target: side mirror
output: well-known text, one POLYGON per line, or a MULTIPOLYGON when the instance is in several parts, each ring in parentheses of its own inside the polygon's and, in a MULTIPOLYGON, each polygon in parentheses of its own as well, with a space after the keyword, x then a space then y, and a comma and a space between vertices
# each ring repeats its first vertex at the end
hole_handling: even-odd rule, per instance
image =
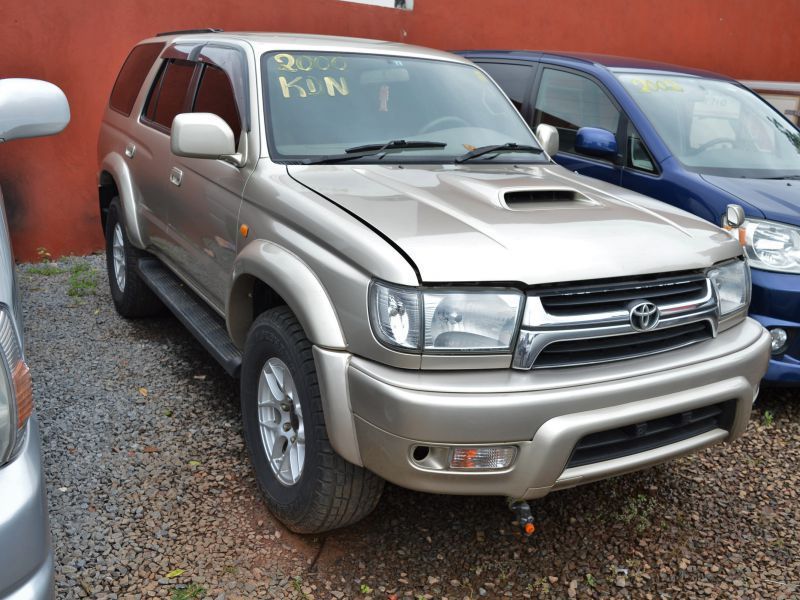
POLYGON ((743 208, 739 205, 731 204, 726 206, 725 224, 732 229, 736 229, 742 226, 745 220, 745 214, 743 208))
POLYGON ((66 97, 60 88, 48 82, 32 79, 9 78, 0 80, 0 142, 21 139, 53 135, 63 130, 70 121, 70 109, 66 97))
POLYGON ((553 126, 545 124, 541 124, 537 126, 535 134, 540 144, 548 156, 552 157, 559 151, 559 137, 558 130, 553 126))
POLYGON ((183 157, 217 159, 234 157, 236 150, 233 132, 228 124, 218 116, 211 113, 182 113, 175 117, 172 124, 170 139, 172 153, 183 157))
POLYGON ((609 159, 613 159, 617 157, 618 149, 615 136, 612 132, 602 129, 590 127, 583 127, 578 130, 575 140, 574 145, 576 151, 582 154, 609 159))

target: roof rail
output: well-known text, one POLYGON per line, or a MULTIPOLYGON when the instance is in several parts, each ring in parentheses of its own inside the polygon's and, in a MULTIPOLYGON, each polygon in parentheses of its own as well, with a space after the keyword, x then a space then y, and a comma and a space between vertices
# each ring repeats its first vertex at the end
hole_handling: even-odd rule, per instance
POLYGON ((190 34, 211 33, 215 33, 224 31, 218 28, 202 28, 200 29, 177 30, 173 31, 161 32, 156 34, 156 37, 160 37, 172 35, 183 34, 190 34))

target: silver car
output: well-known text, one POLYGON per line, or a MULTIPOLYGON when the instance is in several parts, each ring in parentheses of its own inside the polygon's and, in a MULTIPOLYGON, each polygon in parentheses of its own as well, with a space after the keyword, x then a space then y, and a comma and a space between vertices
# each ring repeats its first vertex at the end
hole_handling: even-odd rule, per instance
MULTIPOLYGON (((105 234, 111 295, 120 315, 139 318, 169 307, 232 375, 240 377, 243 426, 254 469, 271 510, 295 531, 318 532, 352 523, 374 509, 385 481, 427 492, 508 496, 529 533, 529 508, 525 501, 561 489, 646 467, 742 435, 768 359, 770 337, 748 317, 749 271, 737 239, 723 230, 652 199, 568 172, 548 157, 558 133, 544 127, 536 138, 496 84, 479 68, 452 54, 394 43, 332 37, 192 31, 158 35, 133 49, 114 86, 99 134, 99 209, 105 234)), ((736 227, 740 211, 732 206, 729 225, 736 227)))
MULTIPOLYGON (((34 412, 31 379, 25 359, 21 311, 15 277, 15 268, 4 207, 0 192, 0 600, 39 600, 53 597, 53 562, 40 451, 39 431, 34 412)), ((0 142, 55 134, 67 126, 70 116, 67 100, 59 88, 47 82, 27 79, 2 79, 0 83, 0 142)))

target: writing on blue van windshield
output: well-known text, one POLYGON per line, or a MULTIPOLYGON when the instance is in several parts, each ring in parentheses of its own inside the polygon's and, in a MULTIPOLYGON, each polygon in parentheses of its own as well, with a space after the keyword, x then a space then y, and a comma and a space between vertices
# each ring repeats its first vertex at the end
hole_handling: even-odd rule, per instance
POLYGON ((717 79, 677 75, 667 78, 654 78, 651 73, 638 73, 620 70, 615 75, 644 113, 672 154, 688 169, 707 174, 736 177, 775 178, 800 175, 800 132, 778 112, 758 96, 734 82, 717 79))
POLYGON ((643 93, 649 93, 661 91, 672 92, 683 92, 684 90, 682 86, 673 80, 669 79, 659 79, 655 80, 639 78, 635 78, 630 81, 630 85, 635 89, 643 93))

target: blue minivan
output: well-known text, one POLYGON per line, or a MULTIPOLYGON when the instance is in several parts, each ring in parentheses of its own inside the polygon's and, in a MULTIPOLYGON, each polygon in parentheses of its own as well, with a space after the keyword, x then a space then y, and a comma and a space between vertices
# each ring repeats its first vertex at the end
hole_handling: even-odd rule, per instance
POLYGON ((752 269, 753 294, 750 314, 772 333, 772 359, 765 379, 771 383, 800 384, 800 130, 764 100, 731 78, 713 73, 647 61, 610 56, 526 51, 462 51, 462 55, 477 63, 498 82, 535 131, 541 125, 553 126, 558 132, 558 150, 553 158, 562 165, 578 173, 620 185, 676 206, 721 225, 728 204, 742 205, 746 219, 739 233, 752 269))

